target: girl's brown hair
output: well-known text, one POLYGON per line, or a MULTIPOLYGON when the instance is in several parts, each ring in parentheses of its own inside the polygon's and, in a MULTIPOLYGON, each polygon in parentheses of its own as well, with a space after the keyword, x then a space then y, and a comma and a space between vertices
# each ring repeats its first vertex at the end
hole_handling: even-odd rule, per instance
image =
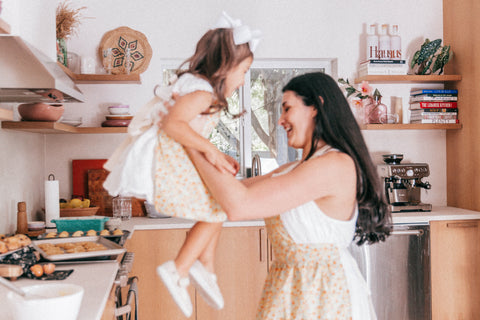
POLYGON ((235 45, 233 37, 233 30, 225 28, 219 28, 210 30, 204 34, 197 44, 194 55, 182 63, 176 74, 179 76, 184 73, 190 73, 204 77, 212 85, 216 99, 215 103, 211 107, 212 111, 219 111, 228 108, 228 104, 224 92, 225 86, 225 82, 228 72, 239 64, 245 59, 253 56, 248 43, 235 45), (188 64, 188 68, 181 70, 181 67, 188 64))

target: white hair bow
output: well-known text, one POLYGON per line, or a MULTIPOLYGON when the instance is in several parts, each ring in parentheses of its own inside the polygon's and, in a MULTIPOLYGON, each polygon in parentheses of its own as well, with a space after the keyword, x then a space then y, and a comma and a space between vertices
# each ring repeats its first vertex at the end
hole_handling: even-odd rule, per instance
POLYGON ((261 32, 258 30, 251 30, 247 25, 242 25, 241 20, 231 18, 227 13, 223 11, 221 16, 217 22, 214 28, 233 28, 233 33, 234 43, 237 45, 241 44, 248 43, 251 51, 254 52, 261 38, 261 32))

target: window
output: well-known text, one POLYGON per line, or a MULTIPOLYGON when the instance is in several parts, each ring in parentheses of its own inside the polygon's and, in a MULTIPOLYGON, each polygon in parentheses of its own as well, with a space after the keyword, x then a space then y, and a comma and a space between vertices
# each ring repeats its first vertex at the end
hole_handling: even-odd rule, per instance
MULTIPOLYGON (((230 114, 237 114, 244 110, 248 111, 242 117, 235 119, 223 112, 221 119, 209 139, 222 151, 237 159, 241 168, 238 176, 245 177, 251 175, 252 157, 256 155, 260 156, 262 173, 267 173, 287 162, 301 157, 301 150, 296 150, 287 146, 286 134, 281 126, 277 126, 281 111, 280 107, 282 96, 281 88, 294 76, 309 72, 324 72, 336 77, 336 59, 304 59, 298 60, 288 59, 272 59, 266 60, 256 59, 245 78, 245 85, 234 93, 228 100, 230 114)), ((163 68, 164 84, 183 61, 180 60, 165 61, 163 68)))

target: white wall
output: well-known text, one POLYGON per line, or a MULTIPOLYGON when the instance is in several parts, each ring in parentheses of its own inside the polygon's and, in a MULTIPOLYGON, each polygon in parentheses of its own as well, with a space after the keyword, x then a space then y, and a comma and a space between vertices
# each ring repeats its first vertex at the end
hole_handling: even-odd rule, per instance
MULTIPOLYGON (((148 69, 142 75, 142 85, 78 85, 88 99, 85 104, 67 104, 65 116, 81 115, 86 126, 99 126, 107 112, 107 106, 113 103, 128 103, 133 110, 140 107, 151 98, 152 88, 160 81, 161 61, 167 58, 186 58, 192 54, 196 43, 201 35, 214 24, 222 10, 263 32, 263 39, 255 54, 259 58, 338 58, 338 76, 353 79, 358 63, 363 59, 365 28, 366 24, 371 22, 398 24, 407 58, 416 50, 426 37, 432 39, 441 38, 443 33, 442 14, 442 0, 405 0, 401 2, 389 0, 280 0, 260 1, 252 0, 232 1, 210 0, 160 1, 146 0, 129 1, 123 0, 70 0, 72 8, 87 7, 82 13, 87 18, 83 20, 77 35, 67 42, 68 49, 81 55, 96 57, 98 46, 104 33, 121 26, 127 26, 144 33, 153 49, 153 56, 148 69)), ((0 189, 0 216, 7 217, 1 221, 13 221, 17 210, 10 205, 22 200, 21 192, 33 195, 31 206, 40 208, 43 195, 43 179, 52 171, 60 181, 60 196, 69 197, 71 193, 71 159, 106 158, 123 138, 122 134, 111 135, 45 135, 45 154, 40 146, 34 150, 34 157, 45 163, 44 172, 38 173, 40 166, 21 163, 0 158, 0 167, 9 166, 15 171, 23 171, 36 177, 35 181, 28 185, 13 176, 3 180, 0 189)), ((423 198, 427 202, 439 205, 446 205, 446 152, 444 131, 405 131, 365 131, 364 135, 376 162, 381 162, 381 155, 387 153, 405 153, 405 161, 430 163, 431 169, 430 181, 433 189, 423 198)), ((53 17, 58 0, 42 1, 42 9, 23 11, 24 5, 38 6, 35 0, 7 0, 11 6, 2 16, 11 24, 13 29, 50 55, 54 57, 55 26, 53 17)), ((30 139, 41 140, 42 135, 11 133, 0 129, 0 147, 8 153, 24 157, 24 153, 15 152, 15 148, 26 148, 30 139)), ((403 96, 406 103, 411 84, 371 84, 380 90, 385 98, 392 96, 403 96)), ((13 231, 14 226, 0 224, 0 232, 13 231)))

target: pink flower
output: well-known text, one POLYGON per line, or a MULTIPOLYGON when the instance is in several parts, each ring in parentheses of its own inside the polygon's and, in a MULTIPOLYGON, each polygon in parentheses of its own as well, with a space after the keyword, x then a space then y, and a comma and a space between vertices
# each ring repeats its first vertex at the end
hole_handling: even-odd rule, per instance
POLYGON ((362 95, 371 95, 372 89, 373 88, 369 85, 368 81, 362 81, 361 85, 361 89, 362 95))

